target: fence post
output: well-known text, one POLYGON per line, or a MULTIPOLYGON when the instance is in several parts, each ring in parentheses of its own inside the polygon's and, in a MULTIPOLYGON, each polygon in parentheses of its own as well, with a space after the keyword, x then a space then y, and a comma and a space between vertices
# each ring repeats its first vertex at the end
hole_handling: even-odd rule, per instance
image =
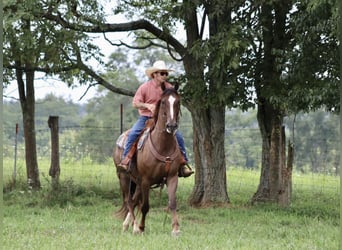
POLYGON ((58 116, 49 116, 48 123, 51 133, 51 163, 49 171, 49 175, 51 176, 52 180, 52 187, 53 189, 57 189, 59 185, 60 166, 59 163, 59 145, 58 124, 58 116))
POLYGON ((17 170, 16 172, 17 156, 17 145, 18 129, 18 123, 16 123, 15 134, 15 138, 14 153, 14 161, 13 176, 13 184, 16 184, 16 178, 17 170))
POLYGON ((123 132, 123 104, 121 104, 120 107, 120 134, 124 133, 123 132))

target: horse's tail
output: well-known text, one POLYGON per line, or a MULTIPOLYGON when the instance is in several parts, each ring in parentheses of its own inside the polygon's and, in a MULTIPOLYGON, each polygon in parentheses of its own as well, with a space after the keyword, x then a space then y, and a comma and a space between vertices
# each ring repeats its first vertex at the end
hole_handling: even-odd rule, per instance
POLYGON ((128 212, 128 209, 126 203, 123 203, 121 207, 118 211, 115 212, 115 216, 119 218, 120 219, 124 219, 126 216, 128 212))
MULTIPOLYGON (((128 203, 127 205, 128 199, 128 195, 132 198, 136 189, 136 183, 132 181, 128 181, 125 183, 129 185, 129 194, 124 192, 123 193, 123 202, 121 208, 117 211, 115 212, 115 216, 119 218, 124 219, 126 216, 128 212, 128 203)), ((120 187, 123 188, 125 187, 120 187)), ((127 190, 126 188, 125 190, 127 190)))

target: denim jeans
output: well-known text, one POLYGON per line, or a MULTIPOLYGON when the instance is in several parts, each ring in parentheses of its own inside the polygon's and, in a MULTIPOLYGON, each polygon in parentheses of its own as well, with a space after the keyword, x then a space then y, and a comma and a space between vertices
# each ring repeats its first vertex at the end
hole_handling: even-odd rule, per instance
MULTIPOLYGON (((125 146, 123 154, 123 158, 125 158, 130 150, 133 144, 137 139, 144 128, 146 121, 151 117, 145 116, 140 116, 137 121, 133 126, 130 131, 128 135, 127 141, 125 146)), ((185 145, 183 137, 179 131, 177 130, 176 134, 176 138, 181 151, 186 161, 188 161, 187 154, 186 155, 185 145)))

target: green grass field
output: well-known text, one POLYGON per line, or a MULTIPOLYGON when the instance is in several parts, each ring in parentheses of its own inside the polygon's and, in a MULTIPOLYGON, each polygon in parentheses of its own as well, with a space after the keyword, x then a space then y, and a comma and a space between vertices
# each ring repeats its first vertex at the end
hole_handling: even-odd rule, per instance
POLYGON ((2 249, 197 249, 338 249, 340 214, 340 186, 339 177, 316 175, 293 175, 293 198, 290 208, 280 208, 274 205, 247 206, 247 202, 256 190, 259 179, 259 172, 234 169, 227 170, 228 190, 231 204, 225 207, 205 208, 198 209, 189 206, 187 200, 192 190, 194 178, 180 179, 178 191, 178 214, 180 219, 181 233, 179 237, 171 237, 170 215, 164 211, 168 200, 165 189, 160 196, 159 190, 153 190, 151 196, 151 208, 147 218, 145 235, 133 235, 131 231, 123 233, 121 220, 112 215, 122 204, 117 180, 111 161, 106 165, 94 165, 87 161, 70 163, 61 163, 61 190, 57 192, 51 190, 48 175, 49 161, 40 163, 42 190, 38 192, 27 190, 24 183, 25 170, 22 163, 18 162, 18 180, 15 188, 10 184, 13 165, 10 160, 4 159, 4 209, 2 249))

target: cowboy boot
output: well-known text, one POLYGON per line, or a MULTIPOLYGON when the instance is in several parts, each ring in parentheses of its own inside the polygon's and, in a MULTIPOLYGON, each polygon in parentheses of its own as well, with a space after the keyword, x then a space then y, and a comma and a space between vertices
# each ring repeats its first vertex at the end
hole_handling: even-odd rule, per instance
POLYGON ((178 176, 180 177, 184 177, 185 178, 191 176, 194 172, 189 165, 187 161, 186 161, 184 157, 181 160, 178 176))
POLYGON ((118 169, 124 171, 128 172, 129 168, 130 158, 126 156, 125 158, 121 160, 121 161, 117 166, 118 169))
POLYGON ((188 164, 184 164, 183 166, 182 164, 179 170, 179 175, 177 176, 182 177, 184 177, 185 178, 191 176, 194 172, 188 164))

